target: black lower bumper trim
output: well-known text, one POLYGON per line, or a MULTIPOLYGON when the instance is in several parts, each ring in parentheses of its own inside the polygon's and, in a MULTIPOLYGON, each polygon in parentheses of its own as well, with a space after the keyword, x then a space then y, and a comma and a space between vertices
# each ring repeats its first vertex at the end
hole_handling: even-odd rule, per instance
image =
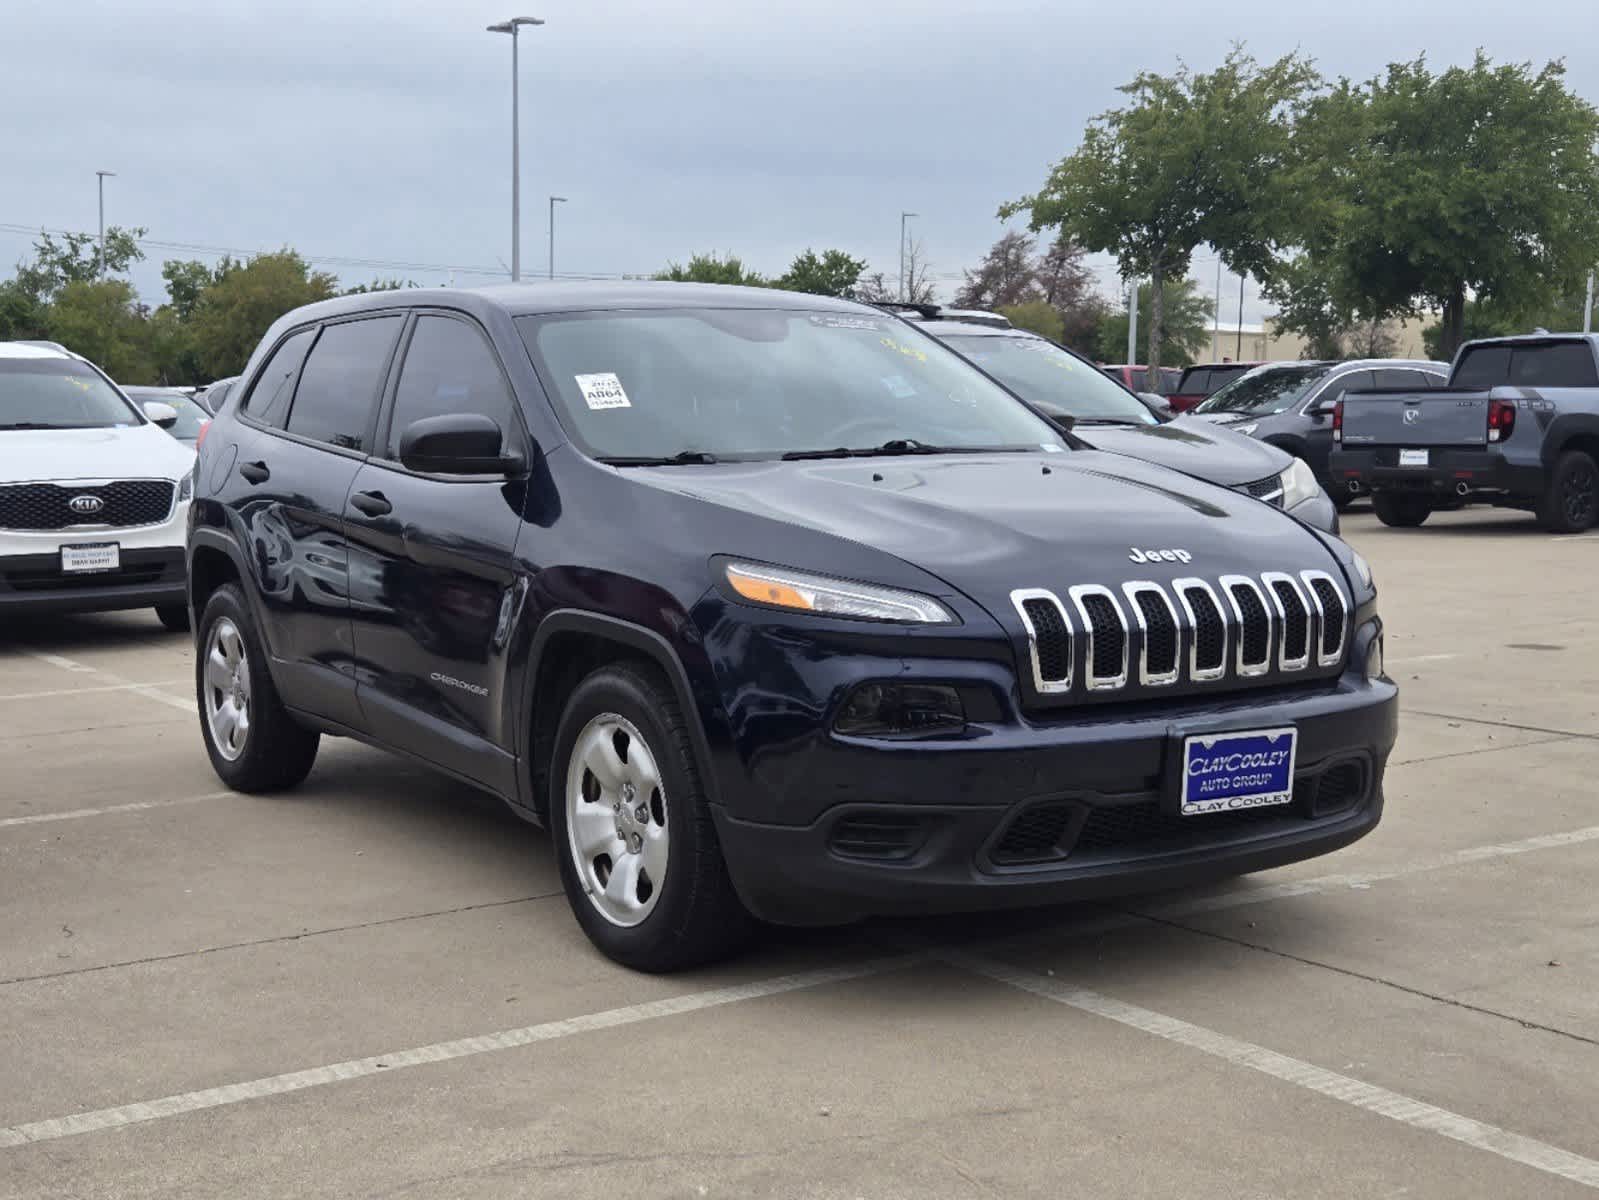
POLYGON ((7 613, 84 613, 186 604, 186 570, 182 548, 123 549, 117 570, 70 576, 61 572, 58 553, 0 557, 0 611, 7 613))

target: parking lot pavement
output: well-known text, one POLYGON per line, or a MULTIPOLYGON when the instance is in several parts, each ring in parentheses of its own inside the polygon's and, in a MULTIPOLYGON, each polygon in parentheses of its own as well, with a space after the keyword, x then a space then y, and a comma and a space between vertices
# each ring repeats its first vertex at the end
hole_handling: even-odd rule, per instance
POLYGON ((597 957, 578 932, 559 893, 547 837, 454 784, 357 745, 329 741, 306 787, 282 797, 222 793, 201 752, 191 696, 192 648, 141 613, 9 626, 0 635, 0 1125, 0 1197, 475 1195, 904 1197, 1064 1194, 1116 1197, 1579 1196, 1599 1187, 1599 899, 1599 634, 1593 631, 1599 539, 1552 539, 1518 515, 1469 511, 1400 532, 1355 512, 1344 529, 1375 567, 1404 714, 1380 830, 1340 854, 1214 887, 1045 912, 868 924, 843 930, 777 931, 740 961, 665 979, 629 973, 597 957))

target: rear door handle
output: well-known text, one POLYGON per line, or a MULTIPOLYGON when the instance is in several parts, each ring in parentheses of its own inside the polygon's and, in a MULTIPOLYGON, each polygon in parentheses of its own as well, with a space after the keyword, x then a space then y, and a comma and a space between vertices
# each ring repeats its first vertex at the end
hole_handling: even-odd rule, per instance
POLYGON ((238 469, 240 475, 251 484, 258 484, 266 482, 270 477, 270 472, 264 462, 242 463, 238 469))
POLYGON ((380 492, 371 491, 354 493, 351 497, 350 502, 353 507, 367 516, 376 517, 387 515, 392 511, 392 505, 380 492))

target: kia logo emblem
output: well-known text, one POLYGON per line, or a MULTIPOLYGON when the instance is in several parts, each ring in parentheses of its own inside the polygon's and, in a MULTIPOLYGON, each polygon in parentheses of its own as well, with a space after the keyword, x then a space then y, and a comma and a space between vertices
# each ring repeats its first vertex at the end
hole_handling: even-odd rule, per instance
POLYGON ((83 494, 70 499, 68 506, 73 513, 87 516, 99 513, 104 505, 103 499, 97 495, 83 494))
POLYGON ((1407 408, 1404 412, 1404 422, 1407 424, 1413 424, 1418 421, 1420 414, 1420 410, 1416 408, 1407 408))

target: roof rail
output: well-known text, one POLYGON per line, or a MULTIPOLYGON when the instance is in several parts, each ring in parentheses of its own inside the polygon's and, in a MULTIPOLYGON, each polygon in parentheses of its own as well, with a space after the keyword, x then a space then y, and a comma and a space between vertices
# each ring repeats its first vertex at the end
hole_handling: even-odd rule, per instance
POLYGON ((936 319, 942 310, 941 306, 935 303, 929 303, 889 300, 871 302, 872 306, 889 311, 902 310, 916 311, 923 319, 936 319))

